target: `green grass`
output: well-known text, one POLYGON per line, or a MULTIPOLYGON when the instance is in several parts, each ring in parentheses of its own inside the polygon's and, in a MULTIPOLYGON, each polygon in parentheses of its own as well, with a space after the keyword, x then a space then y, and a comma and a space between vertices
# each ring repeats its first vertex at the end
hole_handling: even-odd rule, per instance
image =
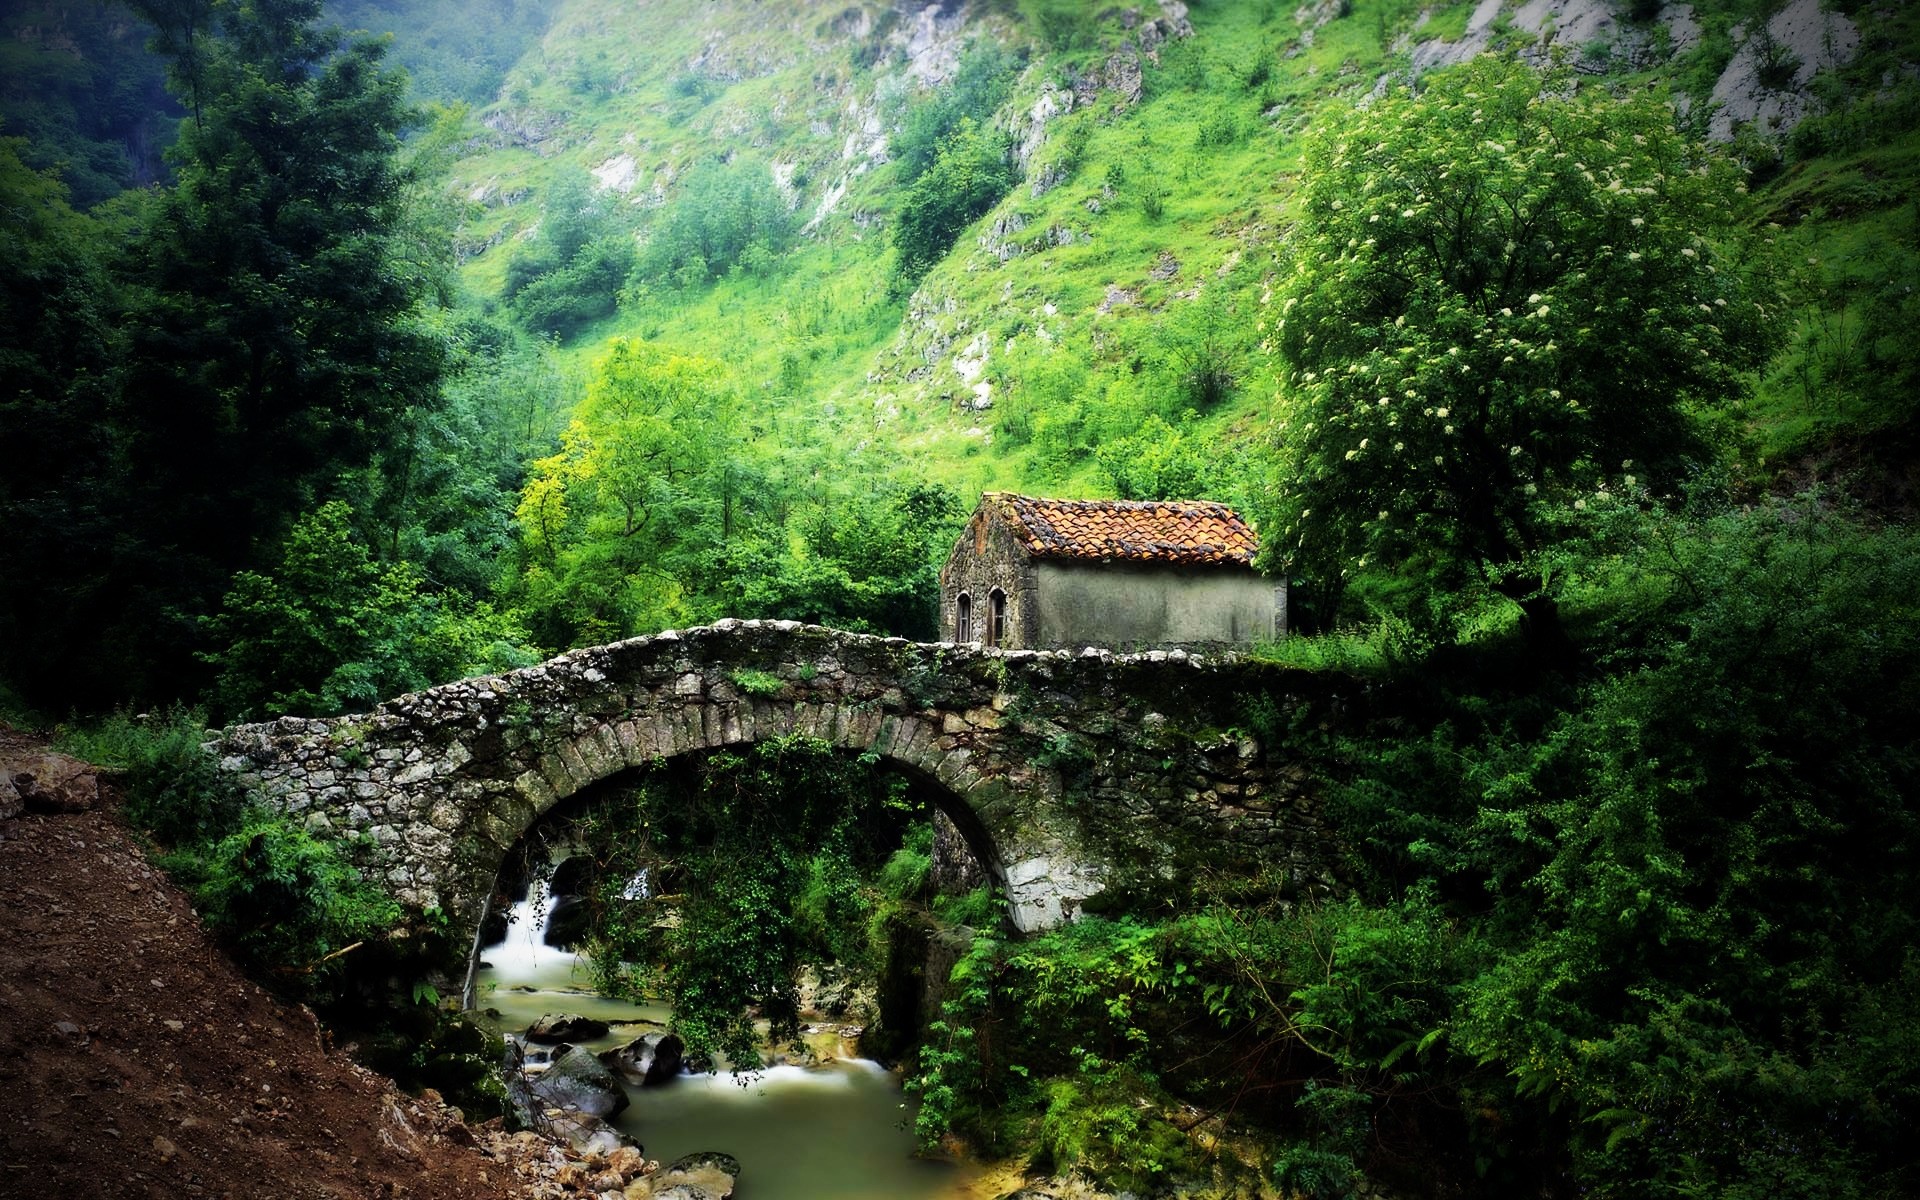
MULTIPOLYGON (((457 168, 454 189, 467 213, 465 281, 475 296, 497 295, 516 241, 537 225, 540 195, 561 169, 593 168, 622 153, 635 157, 639 185, 620 211, 641 235, 653 212, 649 189, 669 182, 701 156, 744 145, 755 158, 791 165, 800 183, 796 219, 810 219, 829 187, 845 188, 837 207, 763 276, 733 276, 696 289, 637 286, 617 314, 576 336, 562 357, 584 370, 610 336, 644 336, 727 363, 761 426, 903 468, 968 493, 986 487, 1103 495, 1112 485, 1087 456, 1044 454, 1001 434, 998 411, 972 412, 952 359, 982 334, 997 400, 1016 400, 1027 385, 1012 364, 1047 353, 1085 366, 1090 406, 1113 380, 1127 381, 1176 424, 1180 409, 1155 372, 1156 332, 1208 288, 1255 321, 1273 248, 1288 223, 1302 137, 1326 106, 1347 106, 1406 63, 1403 38, 1461 37, 1474 5, 1357 0, 1350 13, 1313 27, 1282 3, 1194 4, 1195 38, 1159 48, 1159 65, 1145 64, 1143 100, 1127 106, 1108 93, 1052 122, 1033 162, 1073 164, 1065 181, 1038 198, 1024 179, 922 281, 913 301, 890 293, 892 255, 886 230, 899 193, 896 167, 844 154, 851 110, 889 124, 909 95, 898 60, 836 32, 842 6, 662 0, 640 37, 618 0, 570 0, 542 45, 509 74, 502 100, 475 122, 555 121, 554 135, 532 147, 489 133, 457 168), (980 247, 981 233, 1009 216, 1024 222, 1004 263, 980 247), (484 186, 494 200, 465 200, 484 186)), ((1796 298, 1797 338, 1760 385, 1745 418, 1757 456, 1773 462, 1907 418, 1910 406, 1809 385, 1810 331, 1856 322, 1860 293, 1909 262, 1920 138, 1882 132, 1883 121, 1831 119, 1828 141, 1874 132, 1875 144, 1795 163, 1753 196, 1755 222, 1779 220, 1794 254, 1830 264, 1825 299, 1796 298)), ((1025 114, 1042 90, 1103 68, 1122 32, 1062 0, 1005 0, 987 10, 988 29, 1033 53, 1005 113, 1025 114)), ((1715 39, 1746 12, 1746 0, 1709 0, 1699 7, 1709 44, 1662 66, 1616 78, 1635 88, 1671 79, 1704 93, 1723 56, 1715 39)), ((1260 429, 1275 404, 1258 351, 1241 362, 1242 389, 1188 428, 1191 435, 1230 440, 1260 429)), ((1867 66, 1912 49, 1915 19, 1904 14, 1886 31, 1871 29, 1860 64, 1833 86, 1858 96, 1867 66)))

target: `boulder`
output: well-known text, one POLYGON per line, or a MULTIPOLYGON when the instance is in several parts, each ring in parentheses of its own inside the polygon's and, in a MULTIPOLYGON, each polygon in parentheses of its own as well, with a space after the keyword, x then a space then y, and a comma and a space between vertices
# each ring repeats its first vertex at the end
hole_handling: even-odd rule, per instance
POLYGON ((658 1086, 677 1078, 684 1068, 684 1043, 678 1035, 668 1033, 658 1043, 643 1078, 643 1086, 658 1086))
POLYGON ((644 1086, 656 1086, 678 1076, 683 1065, 684 1043, 677 1035, 654 1031, 599 1055, 600 1060, 624 1080, 644 1086))
POLYGON ((605 1022, 581 1016, 548 1013, 542 1016, 527 1029, 524 1036, 528 1042, 552 1045, 582 1042, 604 1037, 610 1032, 610 1026, 605 1022))
POLYGON ((96 807, 99 801, 98 777, 94 767, 63 754, 48 753, 23 757, 0 765, 0 820, 17 816, 22 809, 45 813, 74 813, 88 811, 96 807))
POLYGON ((529 1080, 529 1088, 534 1096, 549 1106, 597 1117, 608 1117, 622 1111, 630 1102, 618 1080, 592 1053, 575 1046, 568 1046, 563 1053, 557 1053, 547 1069, 529 1080))
POLYGON ((733 1195, 741 1168, 738 1159, 722 1152, 706 1151, 683 1156, 658 1172, 633 1182, 626 1191, 627 1200, 725 1200, 733 1195))

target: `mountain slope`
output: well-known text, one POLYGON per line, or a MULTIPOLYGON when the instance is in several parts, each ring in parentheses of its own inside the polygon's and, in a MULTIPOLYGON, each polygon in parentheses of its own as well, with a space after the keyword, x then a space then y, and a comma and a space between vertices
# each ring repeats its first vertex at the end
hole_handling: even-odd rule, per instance
MULTIPOLYGON (((565 177, 587 172, 611 219, 637 239, 643 266, 613 312, 570 340, 588 358, 605 337, 630 333, 721 358, 776 409, 804 413, 819 435, 897 445, 929 475, 960 485, 1142 493, 1180 482, 1231 493, 1244 472, 1206 466, 1274 401, 1258 342, 1263 273, 1284 227, 1300 136, 1323 104, 1348 105, 1488 49, 1567 55, 1598 85, 1675 87, 1679 111, 1703 134, 1728 139, 1759 171, 1754 219, 1777 219, 1818 258, 1847 258, 1888 241, 1913 178, 1916 33, 1906 11, 1855 3, 1852 17, 1800 0, 1761 23, 1741 0, 1617 8, 1598 0, 1486 0, 1476 5, 1211 3, 1102 10, 1059 4, 652 3, 637 10, 607 0, 563 0, 541 44, 511 69, 455 170, 466 280, 480 297, 498 296, 565 177), (901 201, 913 176, 901 156, 919 111, 952 86, 970 48, 991 45, 1005 57, 1006 97, 985 121, 1003 136, 1018 181, 920 280, 903 282, 894 271, 901 201), (648 277, 645 256, 704 164, 759 178, 789 215, 788 236, 770 257, 698 278, 648 277), (1171 462, 1157 479, 1114 469, 1144 449, 1127 439, 1146 422, 1157 445, 1190 443, 1198 470, 1171 462)), ((1835 424, 1792 416, 1781 397, 1800 386, 1777 380, 1761 392, 1762 439, 1776 459, 1840 435, 1835 424)), ((1883 284, 1911 257, 1872 273, 1883 284)))

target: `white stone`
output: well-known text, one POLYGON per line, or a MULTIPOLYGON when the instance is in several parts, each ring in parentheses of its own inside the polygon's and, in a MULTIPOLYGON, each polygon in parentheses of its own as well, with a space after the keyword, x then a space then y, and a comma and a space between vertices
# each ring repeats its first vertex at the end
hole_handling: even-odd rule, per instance
POLYGON ((1077 862, 1057 852, 1037 856, 1008 865, 1005 875, 1011 921, 1023 933, 1041 932, 1071 920, 1077 912, 1079 902, 1099 891, 1101 884, 1096 871, 1088 865, 1077 862))

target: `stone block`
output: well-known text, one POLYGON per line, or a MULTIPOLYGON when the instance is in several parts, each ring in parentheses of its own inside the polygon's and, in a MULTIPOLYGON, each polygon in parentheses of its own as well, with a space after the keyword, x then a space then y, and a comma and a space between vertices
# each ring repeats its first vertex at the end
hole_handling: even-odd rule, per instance
POLYGON ((551 806, 558 798, 546 776, 541 771, 526 771, 514 780, 514 790, 541 810, 551 806))
POLYGON ((537 769, 548 785, 550 795, 556 799, 572 794, 576 786, 574 777, 556 751, 541 755, 537 765, 537 769))
POLYGON ((619 770, 626 766, 626 753, 611 723, 603 723, 592 733, 592 742, 599 748, 602 765, 602 778, 619 770))
POLYGON ((597 733, 606 729, 604 725, 574 739, 571 744, 575 753, 580 758, 585 774, 581 782, 583 786, 606 776, 624 765, 624 756, 613 756, 599 741, 597 733))
POLYGON ((851 709, 846 727, 845 742, 850 746, 866 749, 874 745, 882 720, 882 714, 874 708, 865 706, 851 709))
POLYGON ((640 748, 640 733, 635 721, 629 719, 620 722, 611 727, 619 752, 620 759, 628 766, 639 766, 646 760, 640 748))
POLYGON ((936 779, 956 790, 964 790, 956 787, 957 782, 966 772, 973 755, 971 749, 959 748, 946 753, 939 761, 933 772, 936 779))
POLYGON ((561 765, 568 784, 565 794, 570 795, 592 782, 596 777, 582 756, 578 747, 573 740, 559 742, 552 753, 561 765))

